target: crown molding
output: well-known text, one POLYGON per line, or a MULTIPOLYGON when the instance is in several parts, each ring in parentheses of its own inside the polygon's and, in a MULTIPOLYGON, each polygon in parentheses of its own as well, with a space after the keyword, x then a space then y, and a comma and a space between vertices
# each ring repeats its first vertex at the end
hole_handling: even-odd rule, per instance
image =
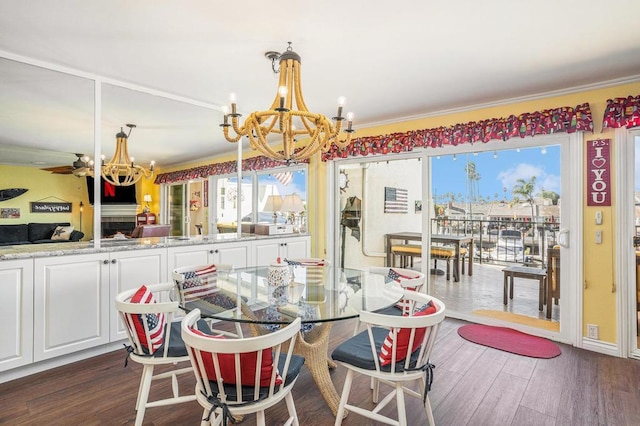
POLYGON ((640 81, 640 74, 594 83, 588 84, 530 95, 504 99, 502 100, 436 111, 429 113, 413 115, 372 122, 358 124, 360 128, 367 128, 412 121, 429 118, 466 112, 524 102, 539 100, 554 97, 617 86, 626 84, 635 83, 640 81))

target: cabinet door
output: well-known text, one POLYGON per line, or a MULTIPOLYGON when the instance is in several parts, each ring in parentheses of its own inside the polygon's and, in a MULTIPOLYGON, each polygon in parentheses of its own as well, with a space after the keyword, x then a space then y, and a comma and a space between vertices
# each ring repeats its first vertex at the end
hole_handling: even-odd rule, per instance
POLYGON ((281 256, 281 245, 282 243, 280 239, 270 239, 266 240, 254 241, 253 260, 254 266, 267 266, 273 262, 275 262, 277 258, 281 256))
POLYGON ((235 268, 241 268, 249 266, 250 262, 250 246, 249 242, 244 242, 240 243, 231 243, 219 244, 215 246, 213 257, 213 263, 226 264, 231 264, 235 268))
POLYGON ((144 284, 155 284, 167 281, 167 272, 166 249, 150 249, 143 250, 116 252, 110 254, 109 270, 110 290, 109 313, 110 311, 110 341, 115 341, 127 338, 124 326, 116 309, 114 303, 115 296, 119 293, 127 290, 137 288, 144 284))
POLYGON ((304 258, 310 256, 310 236, 303 237, 287 237, 262 240, 256 240, 254 243, 253 258, 254 266, 266 266, 275 261, 278 257, 283 258, 304 258))
POLYGON ((294 238, 286 239, 282 241, 286 250, 285 251, 285 257, 293 259, 298 258, 308 258, 310 255, 310 237, 302 237, 298 238, 294 238))
POLYGON ((33 359, 33 259, 6 261, 0 262, 0 315, 0 343, 0 372, 31 363, 33 359))
POLYGON ((196 246, 174 247, 168 249, 168 276, 171 280, 171 274, 174 269, 192 265, 200 265, 209 264, 214 262, 213 258, 214 250, 213 246, 209 245, 194 245, 196 246))
POLYGON ((97 346, 109 342, 109 310, 113 304, 109 297, 108 254, 92 254, 90 255, 64 256, 35 259, 34 264, 34 361, 39 361, 97 346))

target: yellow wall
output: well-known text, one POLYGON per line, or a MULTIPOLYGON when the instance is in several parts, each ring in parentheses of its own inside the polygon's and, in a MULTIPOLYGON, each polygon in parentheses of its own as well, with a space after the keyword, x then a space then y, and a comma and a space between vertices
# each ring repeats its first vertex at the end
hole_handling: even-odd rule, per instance
MULTIPOLYGON (((586 286, 584 293, 583 314, 584 333, 586 337, 586 324, 599 324, 601 341, 616 343, 616 295, 612 290, 612 286, 615 281, 615 255, 614 251, 615 235, 614 213, 616 206, 616 200, 612 200, 612 207, 586 207, 586 199, 583 199, 584 209, 584 248, 583 269, 586 286), (595 210, 602 210, 605 227, 603 244, 597 246, 594 242, 595 227, 594 219, 595 210)), ((640 83, 623 85, 542 99, 514 103, 486 108, 367 128, 357 128, 357 137, 379 135, 451 125, 486 119, 503 117, 565 106, 574 107, 587 101, 590 105, 594 121, 594 133, 584 133, 584 139, 609 138, 614 139, 614 130, 608 129, 602 133, 602 121, 607 99, 640 94, 640 83)), ((317 245, 322 248, 326 247, 324 223, 312 235, 318 240, 317 245)), ((318 201, 320 206, 325 205, 327 192, 325 186, 319 186, 318 201)), ((320 169, 318 173, 320 182, 326 182, 326 172, 320 169)), ((611 173, 612 185, 611 192, 615 192, 615 183, 613 179, 615 164, 611 173)), ((611 156, 613 158, 614 141, 611 156)))
MULTIPOLYGON (((1 203, 0 207, 20 207, 21 219, 2 219, 0 223, 12 223, 68 221, 79 226, 78 202, 84 199, 83 232, 89 235, 92 228, 92 210, 88 204, 84 179, 78 179, 71 175, 55 175, 34 169, 27 176, 11 166, 0 166, 0 184, 3 188, 23 187, 31 190, 19 198, 1 203), (72 214, 28 214, 29 202, 44 199, 51 196, 74 202, 72 214)), ((616 204, 615 198, 609 208, 597 208, 603 212, 604 224, 604 241, 600 246, 593 243, 596 227, 593 219, 596 208, 587 207, 583 197, 584 219, 583 248, 584 252, 583 267, 585 285, 583 307, 583 322, 586 336, 586 324, 598 324, 600 328, 600 340, 616 343, 616 294, 611 290, 615 279, 614 262, 615 230, 614 215, 616 204)), ((601 125, 607 99, 640 94, 640 82, 535 100, 517 102, 485 108, 366 128, 358 128, 356 135, 360 137, 436 127, 519 114, 565 106, 573 107, 588 101, 593 115, 595 130, 594 134, 584 133, 585 141, 601 137, 613 139, 615 133, 610 129, 602 133, 601 125)), ((327 252, 325 208, 327 201, 327 167, 316 154, 309 166, 308 200, 309 204, 308 230, 312 237, 312 255, 323 257, 327 252)), ((229 144, 229 154, 213 158, 204 158, 200 161, 170 168, 158 169, 159 173, 177 170, 218 162, 236 160, 236 144, 229 144)), ((151 194, 153 199, 151 210, 159 213, 160 186, 152 184, 153 180, 143 180, 138 189, 138 195, 142 209, 142 196, 147 193, 151 194)), ((244 151, 243 158, 255 157, 255 152, 244 151)), ((613 193, 616 184, 613 180, 615 167, 613 163, 611 176, 613 193)), ((611 158, 615 149, 613 140, 611 158)))
POLYGON ((155 174, 151 179, 147 179, 143 178, 136 184, 136 198, 139 206, 138 213, 142 212, 146 204, 143 200, 144 195, 147 194, 151 195, 152 201, 149 205, 150 211, 158 215, 160 211, 160 185, 154 185, 155 174))
POLYGON ((17 188, 29 189, 26 193, 10 200, 0 202, 0 208, 20 208, 20 218, 14 219, 0 219, 0 224, 19 224, 33 222, 44 223, 69 222, 78 230, 80 230, 80 201, 83 201, 84 205, 82 216, 82 227, 81 231, 85 233, 84 241, 92 239, 93 221, 93 210, 89 204, 86 183, 86 179, 76 177, 72 175, 55 174, 35 168, 0 165, 0 189, 17 188), (72 213, 30 213, 30 202, 37 201, 60 202, 72 202, 72 213))
MULTIPOLYGON (((640 93, 640 83, 635 83, 533 100, 521 101, 479 109, 442 115, 366 128, 357 128, 357 137, 378 135, 451 125, 486 119, 503 117, 565 106, 574 107, 585 102, 589 102, 594 121, 594 133, 584 133, 584 139, 609 138, 613 140, 614 132, 610 129, 602 132, 601 123, 607 99, 615 97, 624 97, 640 93)), ((615 229, 614 214, 617 202, 614 198, 611 207, 596 209, 602 210, 605 227, 603 244, 597 245, 593 243, 596 226, 593 219, 596 208, 588 207, 583 196, 584 220, 583 272, 586 286, 584 291, 583 312, 584 335, 586 335, 586 324, 599 324, 601 341, 616 343, 616 294, 611 290, 615 281, 614 260, 615 229)), ((327 202, 327 167, 316 154, 309 166, 309 232, 312 236, 312 255, 322 257, 327 253, 325 206, 327 202)), ((236 159, 235 151, 227 155, 215 158, 209 158, 186 166, 189 167, 236 159)), ((611 172, 612 186, 611 191, 616 190, 613 178, 614 163, 611 172)), ((253 157, 255 153, 244 151, 243 158, 253 157)), ((168 171, 179 170, 187 167, 181 166, 163 170, 168 171)), ((612 145, 611 159, 613 159, 615 140, 612 145)), ((235 145, 230 144, 230 150, 235 149, 235 145)))

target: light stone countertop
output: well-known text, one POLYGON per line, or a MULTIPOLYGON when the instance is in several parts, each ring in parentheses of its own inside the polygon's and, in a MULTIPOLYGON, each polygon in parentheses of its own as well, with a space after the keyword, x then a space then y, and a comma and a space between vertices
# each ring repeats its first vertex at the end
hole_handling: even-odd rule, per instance
POLYGON ((298 237, 309 235, 299 233, 271 235, 244 234, 239 237, 234 233, 206 236, 182 237, 161 237, 126 239, 122 240, 108 239, 100 240, 100 248, 94 247, 93 241, 69 243, 29 244, 0 247, 0 261, 58 256, 113 252, 145 249, 179 247, 184 246, 227 243, 245 241, 298 237))

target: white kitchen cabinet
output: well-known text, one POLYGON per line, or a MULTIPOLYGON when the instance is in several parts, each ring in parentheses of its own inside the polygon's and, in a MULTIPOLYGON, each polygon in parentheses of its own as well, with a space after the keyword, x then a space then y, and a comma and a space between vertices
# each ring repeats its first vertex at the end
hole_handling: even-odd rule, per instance
POLYGON ((31 363, 33 358, 33 259, 25 259, 0 262, 0 291, 2 295, 0 299, 0 341, 0 372, 31 363))
POLYGON ((167 272, 167 250, 163 248, 158 249, 151 249, 131 251, 113 252, 109 254, 109 304, 108 308, 110 319, 110 341, 115 341, 127 338, 126 331, 114 304, 115 296, 120 292, 139 287, 143 284, 147 285, 170 281, 167 272))
POLYGON ((39 361, 97 346, 126 338, 125 331, 115 307, 114 301, 115 295, 122 291, 138 287, 143 284, 153 284, 166 281, 166 249, 150 249, 146 250, 125 251, 84 255, 60 256, 36 259, 34 269, 34 361, 39 361))
POLYGON ((55 256, 35 259, 34 264, 34 361, 40 361, 90 348, 109 342, 109 310, 112 304, 109 298, 109 281, 108 254, 89 254, 83 255, 55 256))
POLYGON ((127 338, 113 300, 117 293, 143 285, 171 281, 171 270, 179 267, 198 264, 232 264, 235 268, 267 265, 277 258, 302 258, 310 255, 310 236, 284 236, 272 238, 262 238, 225 242, 215 242, 177 247, 146 248, 86 254, 74 254, 15 260, 3 260, 0 264, 0 288, 3 297, 0 303, 0 320, 3 325, 0 329, 0 372, 27 366, 31 364, 100 347, 127 338))
POLYGON ((203 265, 213 263, 212 259, 213 249, 212 245, 188 245, 190 246, 172 247, 168 248, 168 270, 170 280, 171 278, 171 274, 174 269, 192 265, 203 265))
POLYGON ((265 266, 275 261, 279 257, 283 260, 286 258, 305 258, 310 256, 310 236, 302 236, 300 237, 288 237, 258 240, 254 241, 253 258, 253 264, 256 266, 265 266))
POLYGON ((211 263, 226 264, 231 264, 235 268, 243 268, 251 265, 251 243, 248 241, 241 241, 243 242, 215 244, 212 249, 211 263))
POLYGON ((240 241, 242 242, 224 243, 192 246, 174 247, 168 249, 169 274, 177 268, 193 265, 218 264, 230 264, 237 268, 247 267, 251 265, 251 245, 250 241, 240 241))

